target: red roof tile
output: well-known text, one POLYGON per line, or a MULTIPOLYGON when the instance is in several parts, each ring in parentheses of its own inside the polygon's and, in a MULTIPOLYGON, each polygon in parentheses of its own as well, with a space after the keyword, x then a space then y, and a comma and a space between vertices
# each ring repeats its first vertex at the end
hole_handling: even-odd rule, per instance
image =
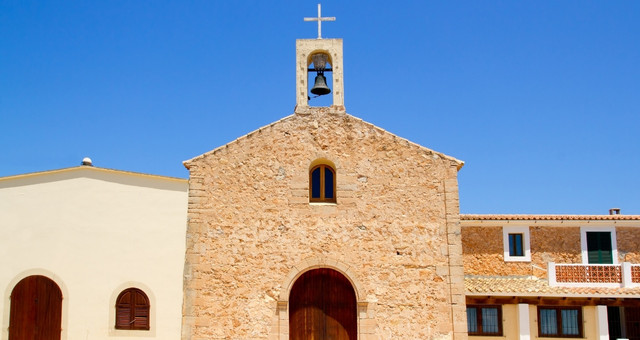
POLYGON ((465 276, 465 282, 466 294, 478 296, 540 296, 567 297, 572 296, 595 297, 640 297, 640 287, 628 288, 611 288, 589 287, 550 287, 547 280, 534 277, 496 277, 474 276, 465 276))
POLYGON ((640 220, 640 215, 525 215, 507 214, 503 215, 497 214, 461 214, 460 216, 461 220, 640 220))

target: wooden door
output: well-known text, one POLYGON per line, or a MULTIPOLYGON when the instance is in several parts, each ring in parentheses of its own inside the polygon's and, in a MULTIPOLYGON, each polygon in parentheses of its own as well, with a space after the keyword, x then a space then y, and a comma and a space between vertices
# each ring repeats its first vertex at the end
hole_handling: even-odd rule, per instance
POLYGON ((291 340, 357 340, 357 310, 355 293, 348 279, 333 269, 321 268, 304 273, 295 283, 290 294, 289 307, 289 331, 291 340))
POLYGON ((621 307, 615 306, 607 306, 607 316, 609 335, 609 340, 617 340, 615 339, 623 338, 622 334, 622 323, 620 311, 621 307))
POLYGON ((55 282, 46 277, 37 275, 25 278, 18 283, 13 289, 11 294, 9 340, 59 340, 61 336, 62 292, 55 282))
POLYGON ((624 307, 625 321, 626 334, 626 338, 633 340, 640 340, 640 307, 624 307))

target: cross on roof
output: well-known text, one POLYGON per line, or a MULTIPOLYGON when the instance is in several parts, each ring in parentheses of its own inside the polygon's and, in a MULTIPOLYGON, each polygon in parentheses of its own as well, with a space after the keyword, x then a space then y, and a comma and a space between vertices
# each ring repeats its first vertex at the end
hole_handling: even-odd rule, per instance
POLYGON ((322 39, 321 34, 321 22, 324 21, 334 21, 337 19, 334 17, 321 17, 321 4, 318 4, 318 17, 316 18, 309 18, 305 17, 303 21, 317 21, 318 23, 318 39, 322 39))

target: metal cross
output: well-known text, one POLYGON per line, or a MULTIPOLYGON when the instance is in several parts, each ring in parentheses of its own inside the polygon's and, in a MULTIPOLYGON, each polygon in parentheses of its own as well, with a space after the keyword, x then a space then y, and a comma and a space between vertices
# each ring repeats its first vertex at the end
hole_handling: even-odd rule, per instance
POLYGON ((318 17, 316 18, 309 18, 305 17, 303 21, 317 21, 318 23, 318 39, 322 39, 321 34, 321 22, 324 21, 334 21, 337 19, 334 17, 321 17, 321 4, 318 4, 318 17))

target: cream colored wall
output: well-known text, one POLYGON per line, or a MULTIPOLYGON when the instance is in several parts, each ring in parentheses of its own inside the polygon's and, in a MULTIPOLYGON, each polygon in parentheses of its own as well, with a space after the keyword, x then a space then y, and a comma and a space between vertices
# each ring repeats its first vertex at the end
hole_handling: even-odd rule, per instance
MULTIPOLYGON (((520 325, 518 325, 518 304, 502 305, 503 321, 503 336, 499 337, 479 336, 470 336, 469 339, 496 340, 502 340, 506 339, 513 340, 519 339, 520 329, 520 325)), ((597 325, 597 314, 595 306, 584 306, 582 310, 583 312, 583 338, 579 339, 598 340, 597 325)), ((529 314, 530 334, 532 340, 539 339, 541 340, 568 339, 566 338, 538 337, 537 305, 529 305, 529 314)))
POLYGON ((57 282, 63 293, 63 339, 134 339, 138 338, 179 339, 180 329, 187 199, 187 181, 91 168, 77 167, 68 170, 0 179, 0 286, 2 290, 3 306, 0 310, 0 319, 2 323, 2 339, 8 339, 10 295, 14 286, 24 277, 37 274, 44 275, 57 282), (114 304, 119 291, 130 286, 141 288, 151 298, 151 331, 114 331, 114 304))
POLYGON ((519 334, 518 315, 518 305, 511 304, 509 305, 504 305, 502 310, 503 314, 503 338, 510 339, 519 339, 519 334))

